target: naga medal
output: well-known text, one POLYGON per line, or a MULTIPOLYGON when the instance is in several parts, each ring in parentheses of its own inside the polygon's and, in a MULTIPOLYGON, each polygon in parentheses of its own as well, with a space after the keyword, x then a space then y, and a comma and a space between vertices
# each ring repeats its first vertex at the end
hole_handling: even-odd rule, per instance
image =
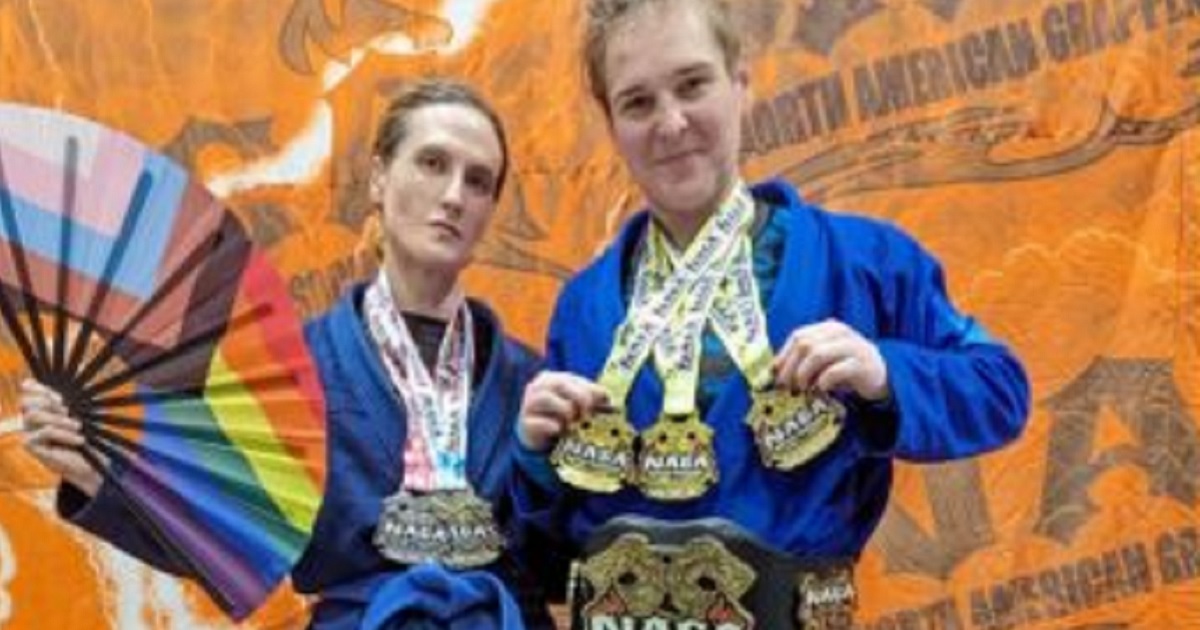
POLYGON ((452 568, 474 568, 490 564, 499 558, 503 547, 503 539, 494 521, 491 506, 469 490, 444 491, 416 494, 404 490, 384 500, 382 512, 373 537, 373 542, 384 557, 402 564, 416 564, 426 562, 436 562, 452 568))
POLYGON ((658 500, 673 501, 694 499, 704 494, 710 486, 716 483, 718 476, 713 441, 713 430, 701 421, 698 414, 692 413, 687 415, 660 418, 655 424, 642 434, 641 446, 636 473, 637 484, 645 495, 658 500))
POLYGON ((764 314, 758 299, 758 286, 753 274, 751 245, 746 239, 736 253, 723 291, 714 303, 711 319, 714 330, 723 342, 752 390, 753 403, 745 419, 753 433, 761 460, 766 467, 788 471, 801 466, 831 445, 840 433, 846 412, 843 406, 829 395, 816 391, 794 394, 773 388, 772 357, 764 314))
POLYGON ((746 419, 754 435, 761 459, 765 466, 786 471, 799 467, 823 451, 835 441, 842 428, 846 411, 841 403, 827 394, 815 391, 793 394, 785 390, 771 389, 755 392, 753 405, 746 419))
POLYGON ((717 482, 719 476, 713 443, 715 431, 701 420, 696 403, 703 331, 723 286, 730 265, 737 256, 753 217, 753 203, 748 194, 735 193, 704 228, 709 233, 702 233, 680 256, 657 227, 652 227, 648 239, 644 269, 650 278, 660 275, 669 278, 661 295, 678 294, 667 320, 672 323, 656 338, 653 354, 655 368, 662 378, 664 389, 662 411, 657 421, 642 433, 636 476, 638 486, 646 497, 662 501, 684 501, 698 498, 717 482), (686 290, 675 289, 682 282, 687 282, 686 290))
POLYGON ((550 457, 550 461, 563 481, 582 490, 598 493, 614 493, 631 477, 634 454, 634 431, 622 412, 610 409, 594 412, 569 426, 564 436, 559 440, 550 457))
POLYGON ((369 331, 380 350, 385 368, 407 411, 407 438, 401 489, 384 501, 372 540, 383 557, 405 565, 432 561, 453 568, 480 567, 498 560, 504 540, 495 522, 491 506, 475 493, 467 477, 467 424, 474 359, 473 321, 469 307, 461 295, 454 319, 447 326, 432 373, 426 367, 401 313, 396 309, 386 274, 380 272, 364 296, 364 309, 369 331))
POLYGON ((701 496, 717 479, 712 430, 702 422, 696 408, 701 334, 730 264, 744 246, 748 252, 748 231, 754 215, 754 204, 747 188, 739 183, 683 252, 678 254, 658 225, 651 221, 640 256, 627 316, 614 333, 613 347, 596 381, 609 392, 609 400, 622 408, 640 370, 650 357, 665 386, 660 419, 640 436, 640 450, 634 463, 633 428, 624 416, 594 415, 589 422, 570 427, 550 458, 567 484, 598 492, 615 492, 624 483, 635 482, 648 497, 663 500, 684 500, 701 496))

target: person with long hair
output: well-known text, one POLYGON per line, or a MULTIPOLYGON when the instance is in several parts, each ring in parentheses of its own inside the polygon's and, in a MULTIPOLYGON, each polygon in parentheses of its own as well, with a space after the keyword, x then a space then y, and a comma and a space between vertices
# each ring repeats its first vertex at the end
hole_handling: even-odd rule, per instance
MULTIPOLYGON (((310 542, 290 576, 297 591, 318 595, 310 624, 319 629, 403 627, 499 628, 553 627, 540 592, 509 546, 513 511, 507 492, 515 423, 523 390, 536 371, 539 357, 504 333, 496 316, 484 303, 466 297, 459 279, 494 214, 510 166, 504 128, 493 108, 469 87, 446 79, 417 81, 395 96, 383 117, 373 147, 369 193, 375 212, 370 224, 383 260, 375 279, 353 287, 335 306, 306 325, 306 338, 320 374, 327 407, 328 481, 310 542)), ((22 404, 28 452, 61 477, 56 508, 63 517, 157 567, 179 574, 187 573, 131 516, 100 473, 87 464, 77 450, 83 443, 80 423, 68 416, 57 393, 31 380, 23 385, 22 404)))

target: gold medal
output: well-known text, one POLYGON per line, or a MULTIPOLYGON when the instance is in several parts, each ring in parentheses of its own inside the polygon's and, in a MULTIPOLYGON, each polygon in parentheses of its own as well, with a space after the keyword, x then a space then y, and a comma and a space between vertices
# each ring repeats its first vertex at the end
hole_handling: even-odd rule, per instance
POLYGON ((667 501, 692 499, 703 495, 709 487, 717 482, 717 468, 713 443, 713 430, 701 421, 697 412, 681 416, 664 416, 643 433, 636 475, 637 483, 645 495, 654 499, 667 501))
POLYGON ((550 457, 550 461, 563 481, 582 490, 599 493, 613 493, 620 489, 623 483, 630 480, 633 463, 633 448, 634 432, 624 414, 618 411, 600 411, 572 424, 557 444, 550 457))
POLYGON ((753 403, 746 420, 753 432, 760 456, 765 466, 782 470, 792 470, 807 462, 830 446, 841 432, 846 410, 835 398, 819 392, 792 393, 782 390, 772 389, 755 392, 753 403))
POLYGON ((494 521, 490 505, 469 490, 441 491, 419 494, 403 490, 384 500, 380 520, 375 531, 373 540, 383 557, 402 564, 415 564, 425 562, 436 562, 452 568, 468 568, 484 566, 499 559, 504 541, 494 521))

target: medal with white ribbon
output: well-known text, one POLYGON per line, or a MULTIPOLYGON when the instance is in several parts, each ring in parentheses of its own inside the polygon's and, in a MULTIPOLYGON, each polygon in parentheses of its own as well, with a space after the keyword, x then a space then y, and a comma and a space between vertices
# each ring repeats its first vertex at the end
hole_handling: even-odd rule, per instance
POLYGON ((411 447, 424 456, 427 466, 405 475, 401 489, 385 501, 374 539, 383 556, 407 564, 434 560, 455 567, 480 566, 498 559, 503 542, 489 505, 475 494, 466 477, 467 427, 474 356, 473 318, 465 299, 460 294, 458 307, 442 338, 433 376, 426 367, 402 315, 396 310, 387 276, 382 271, 363 297, 368 328, 384 359, 384 365, 408 412, 411 447))
POLYGON ((660 500, 684 500, 699 497, 718 479, 712 429, 700 419, 696 402, 703 331, 714 305, 724 290, 725 279, 741 245, 749 240, 747 235, 754 216, 754 201, 744 186, 739 185, 706 228, 712 228, 711 241, 703 240, 704 232, 682 255, 674 249, 657 225, 650 228, 635 295, 657 295, 659 287, 678 283, 686 287, 669 312, 667 324, 656 338, 653 353, 655 367, 664 383, 663 408, 657 421, 642 434, 636 477, 638 485, 645 495, 660 500))
POLYGON ((768 337, 765 316, 759 300, 758 287, 753 272, 752 245, 748 236, 739 243, 726 281, 722 283, 710 314, 710 323, 751 388, 753 404, 745 419, 754 434, 761 460, 765 466, 782 470, 791 470, 805 463, 827 448, 840 434, 846 410, 835 398, 816 390, 794 393, 774 388, 771 367, 773 356, 768 337))
POLYGON ((716 481, 717 473, 712 444, 712 430, 701 422, 695 408, 695 387, 698 380, 699 337, 711 301, 740 233, 744 234, 753 218, 753 202, 744 186, 739 184, 726 202, 710 217, 685 253, 674 263, 664 235, 651 223, 627 318, 616 331, 614 346, 598 379, 615 406, 569 427, 550 459, 566 482, 593 492, 614 492, 625 482, 637 483, 648 496, 666 500, 695 498, 716 481), (624 413, 624 403, 639 370, 653 351, 667 391, 662 418, 642 436, 640 454, 634 455, 634 432, 624 413))

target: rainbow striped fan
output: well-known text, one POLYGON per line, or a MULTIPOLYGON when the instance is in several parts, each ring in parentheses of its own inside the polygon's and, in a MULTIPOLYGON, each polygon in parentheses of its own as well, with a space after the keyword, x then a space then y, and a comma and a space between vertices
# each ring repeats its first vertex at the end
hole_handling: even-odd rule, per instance
POLYGON ((251 243, 243 226, 182 168, 134 140, 92 122, 54 111, 0 103, 0 316, 33 377, 57 390, 84 427, 83 455, 130 506, 140 522, 195 577, 230 616, 240 619, 258 607, 290 570, 307 543, 323 493, 325 472, 324 403, 315 368, 281 278, 251 243))

